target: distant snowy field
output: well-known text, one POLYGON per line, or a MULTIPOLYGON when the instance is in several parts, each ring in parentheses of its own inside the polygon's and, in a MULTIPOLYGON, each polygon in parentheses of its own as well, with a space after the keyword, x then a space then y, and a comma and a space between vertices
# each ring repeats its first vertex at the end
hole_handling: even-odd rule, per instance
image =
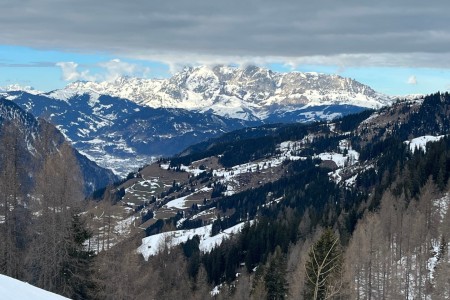
POLYGON ((423 136, 415 138, 410 141, 405 141, 404 143, 408 145, 411 152, 413 152, 413 154, 416 149, 421 149, 422 151, 426 151, 426 144, 429 142, 436 142, 444 138, 444 135, 437 136, 425 135, 427 136, 423 136))
POLYGON ((68 298, 52 293, 36 287, 24 282, 8 277, 4 275, 0 275, 0 299, 11 300, 27 300, 25 299, 34 300, 66 300, 70 298, 68 298))
POLYGON ((231 236, 240 232, 245 224, 245 221, 234 226, 224 230, 224 231, 214 236, 210 237, 212 225, 208 225, 203 227, 187 230, 180 230, 162 233, 150 236, 142 239, 142 245, 137 250, 137 252, 142 254, 147 261, 150 256, 157 255, 158 251, 165 241, 167 239, 169 247, 174 247, 183 243, 197 235, 200 237, 200 243, 199 247, 202 252, 209 252, 215 247, 220 245, 224 239, 231 237, 231 236))

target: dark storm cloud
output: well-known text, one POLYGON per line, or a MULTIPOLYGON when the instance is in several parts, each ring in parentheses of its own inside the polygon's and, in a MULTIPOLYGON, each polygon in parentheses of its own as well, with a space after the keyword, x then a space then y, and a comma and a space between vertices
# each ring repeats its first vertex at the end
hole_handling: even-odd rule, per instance
POLYGON ((397 64, 386 60, 397 57, 399 63, 415 54, 425 55, 420 62, 426 66, 438 65, 436 58, 450 52, 450 20, 447 16, 450 6, 450 1, 383 0, 379 1, 350 0, 346 1, 330 0, 305 1, 297 0, 272 1, 238 0, 221 1, 203 0, 152 1, 146 0, 123 1, 111 0, 79 0, 75 1, 59 0, 8 0, 0 2, 0 43, 45 48, 81 51, 107 51, 118 54, 144 58, 149 57, 186 58, 198 56, 211 57, 266 57, 292 59, 311 57, 340 57, 344 55, 372 55, 387 64, 397 64))

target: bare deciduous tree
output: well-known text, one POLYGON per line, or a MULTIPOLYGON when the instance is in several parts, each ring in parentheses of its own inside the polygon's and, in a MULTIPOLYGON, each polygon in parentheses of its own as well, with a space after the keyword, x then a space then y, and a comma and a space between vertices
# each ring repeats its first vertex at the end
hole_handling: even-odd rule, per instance
POLYGON ((340 247, 339 238, 335 236, 331 229, 326 229, 318 241, 314 244, 309 253, 309 258, 306 264, 306 294, 309 299, 317 300, 318 299, 331 299, 339 294, 343 285, 343 256, 340 247))
POLYGON ((4 219, 0 226, 0 237, 2 241, 0 244, 0 272, 12 277, 19 278, 23 278, 23 257, 25 250, 26 236, 27 214, 24 208, 25 202, 24 185, 26 174, 24 151, 25 147, 24 143, 25 138, 18 123, 12 122, 3 125, 0 135, 0 204, 1 208, 0 216, 4 219))
POLYGON ((80 171, 72 149, 69 145, 63 144, 58 150, 48 155, 40 171, 36 177, 35 200, 33 204, 35 219, 34 227, 36 231, 29 253, 28 258, 30 280, 38 286, 45 289, 67 295, 72 295, 70 280, 74 274, 70 274, 71 270, 67 267, 72 263, 72 251, 77 247, 73 230, 73 216, 79 212, 78 208, 83 198, 80 171))

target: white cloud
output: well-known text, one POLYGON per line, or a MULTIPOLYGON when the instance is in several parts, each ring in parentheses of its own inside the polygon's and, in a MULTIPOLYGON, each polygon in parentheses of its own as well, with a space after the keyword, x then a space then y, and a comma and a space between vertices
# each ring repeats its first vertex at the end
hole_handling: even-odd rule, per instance
POLYGON ((57 65, 56 66, 60 67, 62 72, 62 79, 65 81, 89 80, 95 80, 95 78, 89 74, 89 70, 85 70, 80 72, 78 69, 79 65, 77 63, 73 62, 59 62, 55 64, 57 65))
POLYGON ((408 78, 407 83, 411 85, 416 85, 418 84, 417 79, 415 75, 412 75, 408 78))
POLYGON ((106 62, 102 62, 98 64, 99 67, 104 69, 107 72, 104 75, 104 80, 108 81, 112 81, 122 76, 130 76, 145 77, 149 74, 150 70, 148 67, 144 67, 139 65, 126 62, 120 60, 116 58, 106 62))
POLYGON ((94 68, 101 70, 94 75, 88 67, 80 71, 80 65, 74 62, 60 62, 56 63, 56 66, 60 67, 62 72, 62 79, 65 81, 75 81, 79 80, 94 81, 112 81, 122 76, 147 77, 150 72, 150 68, 122 61, 116 58, 109 61, 98 63, 89 67, 94 68))

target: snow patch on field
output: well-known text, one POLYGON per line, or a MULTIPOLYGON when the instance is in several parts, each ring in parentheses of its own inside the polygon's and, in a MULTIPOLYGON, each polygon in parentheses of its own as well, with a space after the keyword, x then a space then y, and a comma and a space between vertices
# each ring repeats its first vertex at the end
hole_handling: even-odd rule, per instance
POLYGON ((212 297, 216 296, 220 294, 220 289, 222 288, 222 284, 215 286, 211 292, 210 293, 211 297, 212 297))
POLYGON ((212 190, 212 188, 205 187, 193 193, 186 196, 181 197, 168 202, 165 206, 165 207, 170 208, 185 209, 189 207, 185 205, 185 203, 187 200, 187 198, 201 192, 208 192, 212 190))
POLYGON ((150 236, 142 239, 142 245, 137 250, 137 252, 143 255, 146 261, 151 256, 155 256, 166 240, 169 247, 174 247, 183 243, 197 235, 200 237, 200 243, 199 247, 202 252, 209 252, 214 248, 222 243, 223 240, 231 236, 240 232, 245 224, 245 221, 234 226, 224 230, 224 231, 214 236, 210 237, 212 225, 209 225, 193 229, 185 230, 180 230, 162 233, 150 236))
POLYGON ((114 232, 121 236, 128 235, 131 231, 132 227, 134 227, 134 221, 140 218, 136 216, 131 216, 119 222, 115 225, 114 230, 114 232))
POLYGON ((426 150, 426 144, 429 142, 436 142, 440 140, 445 137, 445 135, 435 136, 427 135, 415 138, 410 141, 405 141, 404 143, 408 145, 411 152, 414 153, 416 149, 419 149, 425 152, 426 150))
POLYGON ((327 160, 332 161, 336 164, 337 167, 338 168, 328 173, 331 180, 338 184, 344 180, 343 184, 347 187, 351 187, 355 185, 356 180, 359 174, 359 171, 363 171, 373 167, 373 165, 369 165, 364 167, 359 164, 360 153, 352 149, 350 141, 346 139, 339 141, 339 148, 338 152, 342 153, 329 152, 321 153, 313 157, 319 158, 323 161, 327 160))
POLYGON ((314 157, 319 158, 323 161, 329 160, 335 162, 335 164, 339 167, 344 167, 345 161, 348 159, 341 154, 332 152, 324 152, 326 153, 321 153, 314 157))
POLYGON ((338 168, 342 168, 345 166, 351 166, 358 162, 360 154, 356 151, 352 149, 349 141, 345 139, 340 141, 339 142, 339 148, 341 152, 348 151, 345 155, 340 153, 330 152, 325 152, 314 156, 314 158, 319 158, 323 161, 330 160, 334 162, 338 168))
POLYGON ((169 202, 165 205, 165 207, 170 208, 184 209, 188 208, 185 205, 186 198, 187 198, 192 195, 190 193, 189 195, 175 199, 169 202))
POLYGON ((341 168, 347 165, 352 165, 356 163, 358 161, 359 157, 359 153, 353 150, 348 150, 348 154, 344 155, 339 153, 329 152, 321 153, 315 156, 315 158, 319 158, 323 161, 326 160, 330 160, 334 162, 338 166, 336 167, 341 168))
POLYGON ((203 211, 202 211, 199 213, 191 217, 191 220, 194 220, 206 215, 211 214, 215 212, 215 208, 214 207, 203 211))
POLYGON ((368 117, 368 118, 361 122, 361 125, 370 123, 373 120, 379 116, 379 113, 373 113, 373 114, 368 117))

